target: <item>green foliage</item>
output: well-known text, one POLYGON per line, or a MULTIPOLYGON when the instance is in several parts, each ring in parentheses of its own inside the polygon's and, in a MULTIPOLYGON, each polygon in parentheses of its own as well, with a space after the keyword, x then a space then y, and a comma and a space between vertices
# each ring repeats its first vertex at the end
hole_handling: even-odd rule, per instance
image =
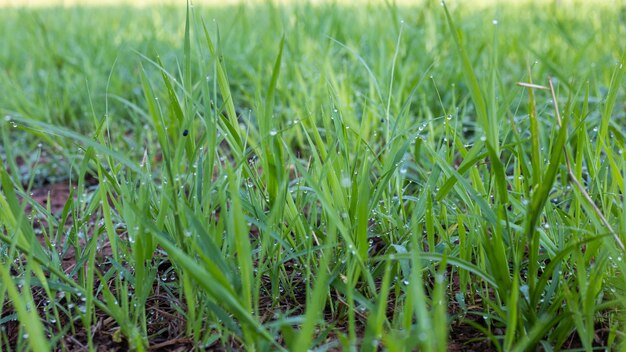
POLYGON ((4 9, 0 15, 0 92, 0 155, 0 306, 0 350, 64 350, 67 335, 84 336, 86 349, 97 350, 94 332, 104 320, 115 332, 110 339, 138 352, 156 347, 176 321, 187 348, 227 347, 250 350, 342 350, 440 351, 474 341, 458 338, 469 335, 500 351, 624 348, 626 314, 624 176, 626 172, 623 39, 626 29, 615 8, 582 9, 560 5, 505 4, 483 9, 426 2, 420 6, 311 4, 290 3, 215 7, 90 8, 4 9), (33 192, 60 175, 71 188, 58 208, 38 202, 33 192), (154 318, 167 308, 170 322, 154 318))

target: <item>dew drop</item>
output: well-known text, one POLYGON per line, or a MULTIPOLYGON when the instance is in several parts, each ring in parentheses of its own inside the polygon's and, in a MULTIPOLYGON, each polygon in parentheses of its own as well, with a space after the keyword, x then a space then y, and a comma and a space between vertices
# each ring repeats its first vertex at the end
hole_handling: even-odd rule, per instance
POLYGON ((341 186, 345 188, 348 188, 352 186, 352 181, 350 177, 346 175, 344 175, 341 180, 341 186))

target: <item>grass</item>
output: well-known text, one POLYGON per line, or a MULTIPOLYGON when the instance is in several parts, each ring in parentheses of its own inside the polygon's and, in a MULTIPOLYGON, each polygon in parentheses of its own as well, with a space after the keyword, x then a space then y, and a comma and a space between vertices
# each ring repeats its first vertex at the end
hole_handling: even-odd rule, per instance
POLYGON ((624 244, 626 240, 624 64, 625 5, 500 4, 481 9, 427 2, 421 5, 255 4, 221 7, 210 6, 4 9, 0 20, 0 113, 0 185, 0 349, 9 351, 96 350, 103 345, 113 350, 186 349, 425 351, 480 349, 500 351, 626 349, 626 292, 624 244))

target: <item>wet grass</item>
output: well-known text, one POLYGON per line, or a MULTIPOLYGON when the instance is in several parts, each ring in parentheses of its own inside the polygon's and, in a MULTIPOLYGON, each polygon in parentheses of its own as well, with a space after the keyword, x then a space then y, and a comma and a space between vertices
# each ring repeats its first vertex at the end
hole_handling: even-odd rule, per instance
POLYGON ((624 102, 624 6, 561 5, 557 2, 543 5, 495 5, 479 11, 456 4, 429 3, 412 7, 389 5, 254 5, 221 7, 85 8, 5 9, 0 14, 0 113, 1 160, 0 165, 0 349, 4 350, 193 349, 300 350, 494 350, 499 351, 624 349, 626 291, 624 252, 626 217, 624 194, 626 106, 624 102))

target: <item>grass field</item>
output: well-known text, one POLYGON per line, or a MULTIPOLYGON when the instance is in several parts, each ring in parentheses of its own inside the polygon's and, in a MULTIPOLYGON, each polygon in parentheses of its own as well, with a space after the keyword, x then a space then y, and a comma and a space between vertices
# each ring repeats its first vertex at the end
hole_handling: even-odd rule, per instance
POLYGON ((4 8, 0 16, 0 351, 290 350, 429 351, 626 350, 625 175, 626 110, 625 71, 626 6, 619 2, 600 6, 582 2, 498 3, 479 9, 456 3, 445 6, 437 1, 413 5, 316 3, 126 7, 76 7, 4 8))

